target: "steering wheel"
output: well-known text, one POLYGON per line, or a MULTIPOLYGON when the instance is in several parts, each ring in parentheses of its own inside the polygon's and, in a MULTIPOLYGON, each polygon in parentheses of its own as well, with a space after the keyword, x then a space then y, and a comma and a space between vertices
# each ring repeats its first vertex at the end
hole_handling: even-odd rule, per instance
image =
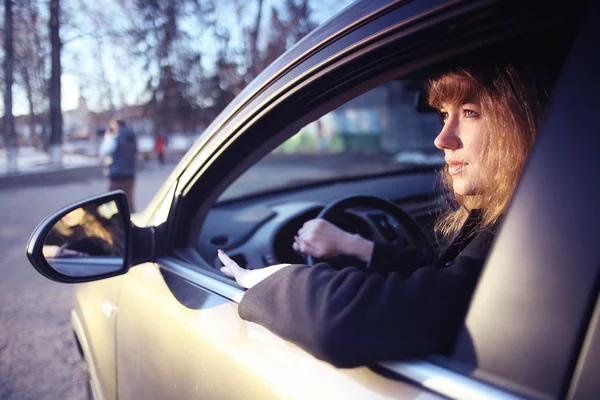
MULTIPOLYGON (((337 214, 341 214, 349 208, 362 207, 374 209, 382 211, 386 213, 396 220, 406 235, 404 238, 418 250, 422 254, 431 254, 432 250, 430 243, 421 228, 413 218, 399 207, 379 197, 363 195, 356 195, 339 199, 329 204, 318 214, 317 218, 328 220, 333 216, 337 214)), ((311 266, 315 265, 315 259, 312 255, 307 255, 306 259, 307 264, 311 266)))

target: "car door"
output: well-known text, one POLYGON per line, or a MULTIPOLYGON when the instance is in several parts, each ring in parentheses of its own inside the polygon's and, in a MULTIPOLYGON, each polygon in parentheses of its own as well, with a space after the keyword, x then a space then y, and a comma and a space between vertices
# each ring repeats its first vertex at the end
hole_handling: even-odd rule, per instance
MULTIPOLYGON (((150 263, 133 267, 124 278, 120 293, 117 329, 118 347, 117 351, 119 398, 278 398, 282 397, 305 398, 387 398, 400 394, 416 398, 424 389, 383 377, 367 368, 342 372, 323 362, 318 361, 297 347, 278 338, 260 326, 247 323, 238 317, 236 300, 243 292, 231 285, 227 279, 210 270, 175 258, 172 253, 155 264, 150 263)), ((370 25, 357 37, 365 37, 388 26, 391 21, 381 21, 395 6, 389 7, 376 18, 370 17, 370 25)), ((352 17, 358 11, 366 15, 382 6, 383 3, 360 4, 346 14, 352 17)), ((340 43, 335 50, 324 45, 317 57, 327 57, 352 43, 340 43)), ((428 9, 430 2, 403 10, 407 16, 428 9)), ((210 155, 217 144, 208 142, 200 151, 210 155)), ((182 176, 177 191, 190 181, 182 176)), ((187 169, 198 170, 193 164, 187 169)), ((196 160, 207 159, 199 155, 196 160)), ((278 80, 274 85, 283 84, 278 80)))
POLYGON ((453 353, 447 357, 436 356, 423 363, 412 365, 396 365, 405 376, 412 376, 438 392, 448 394, 442 382, 426 384, 449 371, 493 385, 525 398, 544 399, 564 398, 577 399, 595 399, 600 395, 597 377, 599 372, 598 323, 598 297, 600 285, 600 249, 597 242, 600 217, 595 211, 599 190, 594 183, 600 181, 600 169, 597 164, 596 149, 600 142, 600 129, 594 117, 600 86, 598 76, 599 60, 595 55, 596 38, 599 34, 600 8, 597 2, 587 11, 585 21, 570 54, 555 92, 541 131, 522 175, 501 229, 482 274, 464 325, 453 353))
POLYGON ((600 383, 597 378, 598 372, 600 369, 600 296, 596 302, 588 330, 583 343, 582 348, 568 393, 568 397, 575 400, 584 399, 591 399, 597 397, 600 392, 600 383))
MULTIPOLYGON (((303 58, 283 75, 258 92, 237 112, 232 108, 227 120, 219 120, 199 146, 196 153, 185 160, 175 187, 174 202, 165 224, 168 240, 167 253, 156 262, 136 266, 125 276, 120 297, 117 330, 118 385, 120 398, 181 398, 194 397, 217 398, 388 398, 393 397, 408 398, 434 396, 421 387, 433 387, 451 397, 461 397, 460 393, 483 393, 509 397, 514 388, 494 381, 489 385, 443 364, 419 363, 388 364, 387 368, 418 382, 419 386, 366 367, 352 370, 340 370, 317 360, 292 344, 284 341, 261 327, 238 319, 236 299, 244 293, 205 263, 188 261, 176 250, 185 248, 194 227, 189 218, 191 207, 197 215, 207 211, 210 205, 233 178, 223 179, 224 160, 231 160, 235 150, 270 141, 278 141, 300 126, 289 122, 301 117, 311 119, 328 109, 387 80, 409 62, 398 57, 386 59, 382 54, 389 53, 391 45, 403 44, 410 32, 410 41, 431 39, 436 24, 458 19, 489 5, 475 2, 454 2, 444 7, 430 8, 438 3, 424 1, 411 3, 399 9, 395 3, 374 17, 365 18, 352 34, 339 34, 336 39, 303 58), (333 91, 330 96, 314 102, 317 90, 310 80, 319 80, 319 91, 333 91), (273 126, 281 127, 280 134, 270 136, 262 123, 277 131, 273 126), (446 389, 434 385, 436 375, 446 383, 446 389), (286 117, 275 119, 267 114, 278 111, 286 117), (456 391, 456 386, 469 388, 472 392, 456 391), (284 102, 298 101, 292 107, 284 102)), ((232 176, 247 168, 250 159, 230 167, 232 176)), ((474 313, 486 304, 476 297, 474 313)), ((434 46, 428 55, 435 58, 442 51, 434 46)), ((424 56, 412 53, 412 61, 424 56)), ((485 20, 478 19, 475 23, 485 25, 485 20)), ((366 17, 371 10, 361 10, 366 17)))

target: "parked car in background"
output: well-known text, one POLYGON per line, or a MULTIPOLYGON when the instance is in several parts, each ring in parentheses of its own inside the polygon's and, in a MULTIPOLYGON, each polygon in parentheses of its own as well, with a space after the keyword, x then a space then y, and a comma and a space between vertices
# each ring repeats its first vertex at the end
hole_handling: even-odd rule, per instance
MULTIPOLYGON (((59 282, 76 283, 71 317, 74 332, 89 370, 89 397, 108 399, 232 398, 373 399, 405 398, 410 399, 589 399, 600 398, 600 262, 598 197, 600 135, 598 121, 600 11, 597 2, 577 1, 374 0, 357 2, 321 26, 267 68, 212 123, 183 158, 145 211, 131 217, 123 193, 113 192, 70 205, 49 217, 35 231, 26 249, 30 262, 42 275, 59 282), (414 103, 428 76, 473 60, 526 63, 549 85, 552 102, 489 257, 453 351, 416 360, 393 360, 350 370, 334 368, 259 326, 239 319, 236 306, 244 290, 220 272, 216 250, 221 247, 242 266, 255 269, 282 262, 305 262, 292 248, 294 232, 331 202, 359 193, 386 199, 416 220, 430 236, 432 221, 443 208, 436 161, 429 150, 440 126, 436 114, 414 103), (46 259, 42 252, 47 235, 69 212, 81 208, 111 217, 113 240, 119 247, 110 253, 46 259), (341 137, 351 129, 352 135, 370 135, 368 153, 345 147, 341 137), (370 91, 385 92, 390 96, 371 96, 370 91)), ((332 221, 343 228, 378 241, 402 236, 401 222, 373 206, 350 209, 332 221), (384 229, 372 221, 388 220, 384 229)))
MULTIPOLYGON (((166 154, 182 155, 186 153, 192 146, 194 142, 201 135, 198 133, 181 133, 176 132, 170 133, 166 136, 166 154)), ((155 138, 153 135, 142 134, 136 135, 138 142, 138 158, 145 160, 153 159, 156 157, 155 144, 155 138)))
POLYGON ((138 150, 137 155, 138 159, 148 160, 149 159, 154 158, 155 154, 155 147, 154 145, 155 141, 154 136, 145 134, 141 135, 136 135, 137 141, 137 146, 138 150))

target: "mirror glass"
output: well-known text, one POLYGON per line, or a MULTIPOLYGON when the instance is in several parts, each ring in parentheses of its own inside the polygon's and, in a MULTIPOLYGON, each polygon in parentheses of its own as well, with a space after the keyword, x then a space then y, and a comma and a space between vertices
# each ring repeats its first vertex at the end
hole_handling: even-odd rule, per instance
POLYGON ((99 275, 118 271, 124 267, 125 257, 126 239, 124 215, 120 211, 116 201, 99 200, 84 205, 65 214, 55 224, 49 232, 44 241, 43 254, 51 267, 63 275, 75 277, 81 277, 99 275))

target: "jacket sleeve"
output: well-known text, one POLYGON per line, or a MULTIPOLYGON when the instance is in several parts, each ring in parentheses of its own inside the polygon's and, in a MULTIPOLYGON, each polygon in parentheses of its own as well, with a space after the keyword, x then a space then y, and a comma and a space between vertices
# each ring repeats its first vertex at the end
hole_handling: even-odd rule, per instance
POLYGON ((44 245, 53 245, 60 246, 64 244, 65 240, 65 238, 53 227, 45 238, 44 245))
POLYGON ((385 276, 392 272, 397 272, 402 278, 408 278, 414 271, 423 266, 427 260, 427 255, 421 253, 411 244, 406 241, 397 241, 393 243, 387 243, 375 242, 371 259, 367 266, 367 272, 373 272, 381 274, 385 276))
POLYGON ((313 267, 298 265, 284 268, 248 290, 244 295, 239 305, 239 313, 243 319, 261 324, 276 334, 298 345, 318 358, 339 367, 354 367, 389 360, 396 360, 446 351, 450 349, 461 326, 483 262, 482 257, 465 255, 457 258, 452 266, 444 269, 430 267, 420 268, 407 280, 397 273, 390 273, 387 277, 377 274, 369 274, 350 267, 337 272, 324 262, 313 267))

